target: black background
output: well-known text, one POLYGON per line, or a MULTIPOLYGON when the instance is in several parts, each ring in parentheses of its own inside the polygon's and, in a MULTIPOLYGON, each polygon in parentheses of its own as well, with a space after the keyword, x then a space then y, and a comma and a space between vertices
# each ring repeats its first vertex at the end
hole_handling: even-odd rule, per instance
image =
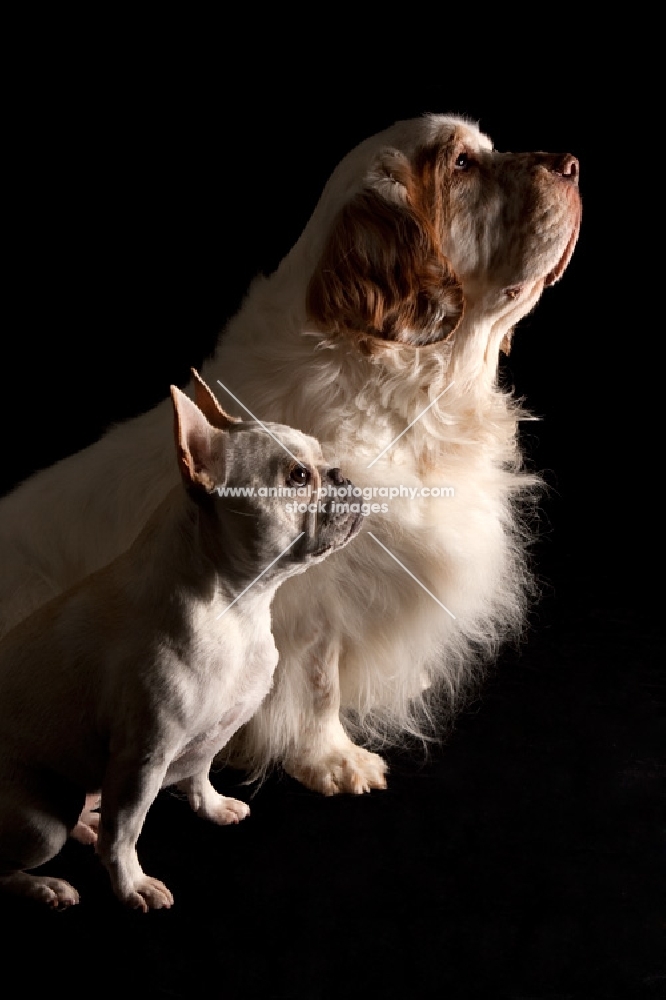
MULTIPOLYGON (((642 447, 652 419, 649 346, 637 365, 636 279, 642 263, 629 257, 625 180, 634 163, 622 115, 609 113, 618 89, 612 58, 591 72, 597 49, 561 23, 551 27, 552 53, 535 33, 531 57, 499 53, 481 59, 472 44, 456 55, 463 28, 449 34, 443 13, 430 25, 399 22, 382 43, 370 30, 285 48, 279 24, 255 46, 252 32, 197 30, 194 45, 146 27, 136 43, 130 24, 116 45, 70 45, 42 62, 48 31, 33 52, 29 34, 22 39, 23 67, 11 90, 8 126, 9 297, 3 341, 1 488, 95 440, 108 424, 148 409, 204 359, 256 273, 269 273, 298 237, 332 168, 357 141, 395 121, 429 110, 468 114, 504 149, 570 150, 580 158, 584 211, 580 242, 566 275, 520 325, 503 376, 544 420, 525 426, 526 453, 548 482, 535 557, 543 592, 521 646, 504 651, 480 698, 431 756, 390 751, 390 789, 360 798, 324 799, 277 775, 252 798, 252 817, 236 829, 218 829, 197 819, 171 793, 161 793, 139 843, 145 869, 172 887, 177 903, 170 913, 126 914, 114 900, 90 850, 71 843, 49 871, 66 876, 81 890, 81 905, 62 916, 0 900, 8 960, 20 958, 35 989, 62 977, 72 987, 150 996, 199 996, 206 987, 229 997, 287 998, 448 996, 520 1000, 662 996, 664 987, 663 845, 659 798, 663 776, 663 676, 657 654, 661 620, 656 542, 660 517, 642 447)), ((221 791, 247 796, 239 774, 216 775, 221 791)))

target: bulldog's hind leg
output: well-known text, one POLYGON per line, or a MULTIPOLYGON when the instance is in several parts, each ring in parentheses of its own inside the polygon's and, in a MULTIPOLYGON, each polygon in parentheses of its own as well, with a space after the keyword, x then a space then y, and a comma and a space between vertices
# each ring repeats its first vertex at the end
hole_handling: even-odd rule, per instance
POLYGON ((95 845, 97 842, 100 819, 100 814, 98 811, 101 800, 101 796, 98 792, 86 796, 85 804, 77 822, 70 835, 74 839, 85 845, 95 845))
POLYGON ((65 811, 72 814, 71 823, 61 809, 54 810, 33 789, 24 787, 15 780, 7 781, 0 774, 0 890, 27 897, 56 909, 64 909, 79 902, 78 892, 65 880, 39 874, 30 874, 26 870, 40 866, 53 858, 63 847, 80 806, 65 811))

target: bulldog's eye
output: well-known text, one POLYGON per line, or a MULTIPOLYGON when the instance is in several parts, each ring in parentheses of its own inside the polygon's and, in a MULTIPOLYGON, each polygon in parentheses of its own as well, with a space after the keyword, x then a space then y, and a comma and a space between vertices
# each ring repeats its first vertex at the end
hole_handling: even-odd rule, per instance
POLYGON ((463 151, 458 156, 455 161, 454 165, 457 170, 462 171, 468 170, 471 165, 471 161, 467 153, 463 151))
POLYGON ((289 479, 289 484, 299 487, 307 486, 311 480, 311 471, 306 467, 296 463, 290 470, 289 479))

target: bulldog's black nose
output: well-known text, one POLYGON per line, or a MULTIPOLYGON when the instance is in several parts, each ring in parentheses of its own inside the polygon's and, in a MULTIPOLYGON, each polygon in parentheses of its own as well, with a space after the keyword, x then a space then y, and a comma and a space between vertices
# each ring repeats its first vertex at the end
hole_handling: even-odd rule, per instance
POLYGON ((332 481, 335 486, 343 486, 347 484, 347 480, 343 477, 340 468, 331 468, 328 474, 332 481))

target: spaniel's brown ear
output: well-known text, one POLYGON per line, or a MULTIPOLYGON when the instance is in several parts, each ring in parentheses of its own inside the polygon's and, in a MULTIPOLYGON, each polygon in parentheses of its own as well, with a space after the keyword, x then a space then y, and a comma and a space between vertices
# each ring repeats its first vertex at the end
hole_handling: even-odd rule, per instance
POLYGON ((234 417, 226 413, 209 387, 194 368, 190 369, 194 382, 194 399, 196 404, 205 416, 210 424, 217 429, 226 430, 233 426, 242 422, 241 418, 234 417))
POLYGON ((439 227, 440 207, 425 204, 424 193, 407 159, 396 150, 385 150, 378 158, 364 189, 343 207, 336 220, 308 288, 307 303, 308 314, 323 331, 332 333, 347 332, 364 339, 372 338, 419 347, 439 342, 449 337, 460 321, 464 307, 462 288, 440 247, 439 227))

